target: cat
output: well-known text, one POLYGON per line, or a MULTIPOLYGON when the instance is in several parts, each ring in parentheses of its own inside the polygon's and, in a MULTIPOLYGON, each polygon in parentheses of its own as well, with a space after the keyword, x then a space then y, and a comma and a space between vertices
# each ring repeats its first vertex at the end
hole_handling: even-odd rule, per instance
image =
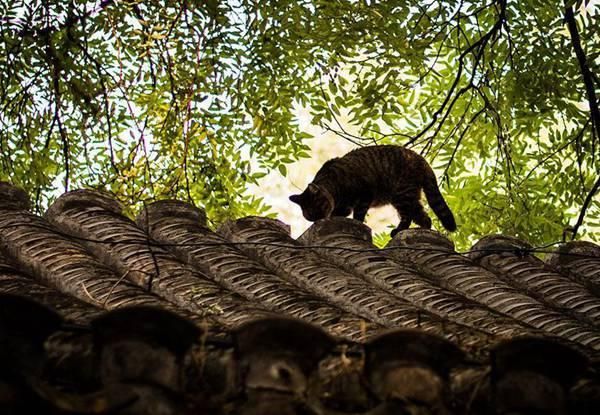
POLYGON ((400 216, 400 223, 391 233, 392 238, 401 230, 408 229, 412 221, 423 228, 431 228, 431 219, 424 210, 420 201, 421 189, 425 193, 428 203, 446 229, 450 231, 456 230, 456 223, 453 215, 440 192, 434 172, 423 157, 411 150, 397 145, 377 145, 359 148, 351 151, 342 157, 334 158, 324 163, 313 180, 302 193, 291 195, 289 200, 301 206, 305 219, 313 221, 334 216, 347 216, 353 212, 353 218, 363 222, 369 208, 388 204, 392 204, 400 216))

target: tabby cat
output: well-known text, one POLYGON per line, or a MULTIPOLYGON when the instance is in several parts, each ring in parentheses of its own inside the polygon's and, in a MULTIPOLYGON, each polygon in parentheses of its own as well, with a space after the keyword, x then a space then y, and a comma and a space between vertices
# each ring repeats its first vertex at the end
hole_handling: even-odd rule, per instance
POLYGON ((406 148, 393 145, 377 145, 356 149, 339 158, 334 158, 326 162, 317 173, 314 179, 302 193, 290 196, 289 200, 301 206, 305 219, 312 221, 333 216, 347 216, 352 212, 354 218, 362 222, 369 208, 388 204, 392 204, 401 218, 399 225, 391 232, 393 237, 398 231, 409 228, 411 221, 424 228, 431 228, 431 219, 424 210, 420 201, 421 189, 425 193, 428 203, 447 230, 456 231, 455 219, 439 190, 435 176, 430 166, 422 156, 406 148))

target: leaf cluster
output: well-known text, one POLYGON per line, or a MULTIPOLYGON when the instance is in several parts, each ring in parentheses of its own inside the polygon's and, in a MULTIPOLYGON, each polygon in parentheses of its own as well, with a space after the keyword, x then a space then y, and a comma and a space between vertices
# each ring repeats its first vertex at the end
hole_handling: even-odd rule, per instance
MULTIPOLYGON (((129 205, 159 198, 175 197, 201 203, 214 223, 248 214, 266 214, 267 206, 245 189, 274 168, 285 176, 288 164, 310 154, 298 115, 299 109, 309 109, 313 123, 360 145, 397 142, 417 149, 434 165, 447 198, 458 219, 457 247, 464 247, 484 234, 499 232, 522 237, 537 245, 556 240, 575 219, 600 172, 598 138, 569 31, 565 28, 565 9, 575 7, 578 30, 597 93, 600 88, 600 12, 585 0, 561 2, 488 0, 367 1, 363 0, 246 0, 122 1, 54 0, 19 2, 0 0, 0 106, 0 179, 12 181, 37 196, 36 205, 40 210, 60 191, 81 186, 111 190, 129 205)), ((600 204, 596 196, 590 203, 581 235, 598 238, 600 204)))

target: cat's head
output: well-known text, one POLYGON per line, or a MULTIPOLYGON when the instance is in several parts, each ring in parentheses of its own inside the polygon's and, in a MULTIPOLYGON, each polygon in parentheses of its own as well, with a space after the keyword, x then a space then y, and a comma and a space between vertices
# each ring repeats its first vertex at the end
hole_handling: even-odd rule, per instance
POLYGON ((310 221, 315 221, 321 219, 330 217, 334 208, 334 201, 330 193, 325 189, 312 183, 301 193, 289 196, 289 200, 299 205, 302 209, 303 216, 310 221))

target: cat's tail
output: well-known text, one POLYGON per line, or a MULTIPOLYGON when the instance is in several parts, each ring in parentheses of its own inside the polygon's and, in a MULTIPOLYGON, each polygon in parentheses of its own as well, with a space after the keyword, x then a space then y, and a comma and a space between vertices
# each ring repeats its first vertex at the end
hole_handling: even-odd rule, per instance
POLYGON ((429 167, 426 171, 423 186, 423 190, 429 205, 446 229, 450 231, 455 231, 457 227, 454 216, 440 192, 434 172, 429 167))

